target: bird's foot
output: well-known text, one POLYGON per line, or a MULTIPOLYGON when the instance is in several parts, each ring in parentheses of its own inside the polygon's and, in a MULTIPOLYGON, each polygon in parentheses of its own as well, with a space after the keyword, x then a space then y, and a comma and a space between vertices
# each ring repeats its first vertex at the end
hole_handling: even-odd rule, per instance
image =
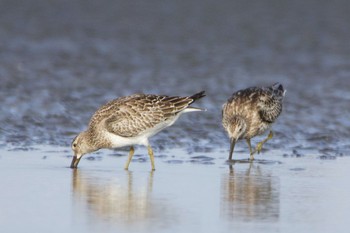
POLYGON ((272 139, 274 134, 273 133, 271 130, 268 135, 267 140, 268 140, 272 139))
POLYGON ((261 151, 263 146, 263 142, 259 142, 256 147, 255 150, 259 155, 261 151))
POLYGON ((262 150, 264 143, 265 143, 269 140, 273 138, 273 133, 274 132, 270 131, 266 139, 262 140, 264 141, 258 143, 255 149, 254 154, 256 151, 259 155, 262 150))

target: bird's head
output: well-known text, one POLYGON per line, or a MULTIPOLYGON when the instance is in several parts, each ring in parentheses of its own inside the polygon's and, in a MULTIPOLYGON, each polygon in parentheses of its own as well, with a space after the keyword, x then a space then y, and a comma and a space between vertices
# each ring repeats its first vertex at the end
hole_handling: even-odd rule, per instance
POLYGON ((78 165, 81 158, 84 154, 92 152, 96 150, 90 144, 92 143, 89 143, 89 135, 87 131, 83 131, 85 132, 82 132, 75 137, 72 142, 71 147, 74 153, 70 168, 77 168, 78 165))
POLYGON ((230 139, 236 141, 239 139, 243 138, 246 132, 247 126, 246 122, 243 117, 238 116, 234 116, 230 119, 229 120, 227 128, 227 132, 230 139))
POLYGON ((234 116, 228 120, 226 129, 229 137, 230 139, 230 143, 231 143, 229 159, 231 160, 232 158, 232 154, 234 150, 235 145, 238 139, 240 139, 244 137, 246 133, 247 126, 246 122, 243 117, 238 116, 234 116))

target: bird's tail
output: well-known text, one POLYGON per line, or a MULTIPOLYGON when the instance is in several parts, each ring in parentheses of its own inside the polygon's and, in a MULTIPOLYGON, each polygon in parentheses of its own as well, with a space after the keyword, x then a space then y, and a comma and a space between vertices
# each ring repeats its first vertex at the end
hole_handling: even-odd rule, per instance
POLYGON ((192 103, 197 100, 201 98, 206 96, 205 93, 205 91, 201 91, 201 92, 195 94, 189 97, 194 101, 192 103))
POLYGON ((285 96, 286 90, 283 88, 282 84, 278 83, 276 83, 271 86, 273 87, 271 87, 274 94, 275 95, 282 98, 285 96))
MULTIPOLYGON (((192 98, 192 102, 189 104, 191 104, 197 100, 206 96, 205 93, 205 91, 201 91, 201 92, 195 94, 189 97, 191 100, 192 98)), ((185 110, 188 111, 205 111, 207 110, 203 108, 191 107, 193 106, 189 107, 185 110)))

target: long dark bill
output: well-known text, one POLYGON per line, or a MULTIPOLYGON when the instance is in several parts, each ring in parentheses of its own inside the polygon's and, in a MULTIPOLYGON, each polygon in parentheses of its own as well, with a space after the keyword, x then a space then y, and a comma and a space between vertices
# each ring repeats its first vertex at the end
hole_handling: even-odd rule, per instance
POLYGON ((230 144, 229 161, 230 160, 232 160, 232 157, 236 141, 233 137, 230 141, 231 141, 230 144))
POLYGON ((77 168, 78 165, 81 158, 82 157, 78 158, 76 157, 78 156, 73 156, 72 162, 71 163, 70 168, 74 169, 77 168))

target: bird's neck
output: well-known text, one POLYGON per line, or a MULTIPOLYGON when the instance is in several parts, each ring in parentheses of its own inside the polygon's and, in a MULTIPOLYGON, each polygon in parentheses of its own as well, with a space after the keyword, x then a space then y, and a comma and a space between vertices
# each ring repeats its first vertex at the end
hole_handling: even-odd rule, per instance
POLYGON ((106 135, 100 130, 96 130, 92 128, 90 128, 86 131, 87 135, 87 138, 89 146, 95 150, 95 151, 100 149, 103 148, 111 148, 112 146, 109 140, 106 140, 106 135))

